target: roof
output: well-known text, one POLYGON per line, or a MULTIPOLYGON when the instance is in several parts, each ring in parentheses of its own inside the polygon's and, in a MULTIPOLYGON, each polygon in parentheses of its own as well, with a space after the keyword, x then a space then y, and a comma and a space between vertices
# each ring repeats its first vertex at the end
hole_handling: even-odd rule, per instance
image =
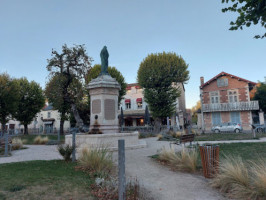
POLYGON ((225 72, 222 72, 220 73, 208 81, 204 83, 204 84, 199 87, 202 88, 207 85, 211 83, 213 81, 219 78, 219 77, 227 75, 228 76, 232 76, 230 77, 235 78, 239 80, 239 81, 243 81, 248 83, 249 84, 256 85, 257 83, 250 81, 246 79, 244 79, 239 77, 225 72))
POLYGON ((53 108, 52 104, 48 104, 50 105, 44 107, 43 110, 44 111, 53 110, 53 108))

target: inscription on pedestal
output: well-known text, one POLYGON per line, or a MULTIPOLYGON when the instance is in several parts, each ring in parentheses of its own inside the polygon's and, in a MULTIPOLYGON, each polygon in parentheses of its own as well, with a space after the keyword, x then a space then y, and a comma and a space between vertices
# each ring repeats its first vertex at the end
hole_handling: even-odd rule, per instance
POLYGON ((111 99, 105 99, 104 101, 104 105, 105 119, 108 120, 114 120, 115 118, 115 100, 111 99))
POLYGON ((101 100, 99 99, 95 100, 93 100, 92 103, 92 113, 95 114, 102 112, 101 111, 101 100))

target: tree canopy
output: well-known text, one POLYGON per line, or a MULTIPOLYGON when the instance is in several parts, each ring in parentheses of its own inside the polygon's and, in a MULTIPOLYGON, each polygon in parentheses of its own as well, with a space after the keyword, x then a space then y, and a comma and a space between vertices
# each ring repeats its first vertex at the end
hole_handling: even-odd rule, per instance
POLYGON ((189 71, 187 70, 188 66, 182 57, 173 53, 168 53, 164 52, 162 53, 150 54, 142 61, 138 70, 138 74, 137 79, 140 86, 144 88, 144 96, 145 100, 149 105, 153 118, 158 122, 163 118, 171 116, 175 112, 176 108, 176 102, 179 95, 179 89, 176 85, 177 82, 186 83, 189 79, 189 71))
POLYGON ((24 134, 28 134, 28 130, 27 125, 31 123, 35 117, 38 112, 42 109, 45 103, 45 98, 42 89, 39 84, 33 81, 29 82, 26 78, 21 78, 15 80, 18 86, 19 86, 18 95, 19 93, 18 101, 18 105, 16 110, 14 114, 14 116, 20 123, 24 125, 24 134))
POLYGON ((257 90, 254 97, 254 100, 258 100, 259 101, 259 105, 260 109, 262 109, 263 112, 266 113, 266 85, 265 83, 261 83, 259 87, 257 87, 257 90))
POLYGON ((77 123, 76 125, 81 128, 83 125, 83 121, 80 117, 77 107, 79 103, 83 100, 83 92, 85 82, 85 78, 87 74, 91 67, 92 58, 87 55, 84 45, 74 45, 73 47, 69 47, 68 48, 66 44, 62 46, 62 52, 58 53, 56 50, 52 50, 52 58, 48 60, 47 70, 50 72, 50 77, 56 76, 56 75, 61 77, 63 81, 60 82, 61 86, 60 85, 64 101, 71 106, 71 110, 74 116, 77 123))
POLYGON ((18 106, 18 102, 19 94, 18 95, 19 88, 15 81, 7 74, 5 73, 1 74, 0 75, 0 121, 2 126, 2 130, 4 133, 5 129, 5 124, 9 121, 10 117, 14 114, 18 106))
MULTIPOLYGON (((126 89, 127 83, 126 85, 125 79, 121 73, 121 72, 116 69, 116 67, 112 67, 108 66, 108 72, 112 78, 115 78, 119 84, 120 84, 121 88, 119 92, 118 102, 120 103, 123 97, 126 93, 126 89)), ((93 79, 97 78, 99 75, 101 71, 101 65, 97 64, 96 64, 88 71, 87 80, 86 80, 88 84, 92 79, 93 79)))
MULTIPOLYGON (((239 15, 235 21, 230 23, 231 26, 229 30, 236 30, 240 29, 242 30, 244 26, 249 27, 253 24, 255 25, 259 23, 260 23, 265 30, 266 26, 266 0, 222 0, 222 3, 227 3, 232 2, 231 6, 222 9, 222 12, 229 12, 227 11, 235 12, 239 13, 239 15)), ((266 33, 262 34, 264 35, 256 35, 255 38, 262 38, 266 37, 266 33)))

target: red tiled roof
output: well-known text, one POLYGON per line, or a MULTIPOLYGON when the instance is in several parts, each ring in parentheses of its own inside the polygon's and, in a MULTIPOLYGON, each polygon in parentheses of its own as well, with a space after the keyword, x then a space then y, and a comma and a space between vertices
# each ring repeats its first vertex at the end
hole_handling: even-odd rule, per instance
POLYGON ((241 81, 243 81, 249 83, 253 85, 256 85, 257 83, 247 80, 231 74, 224 72, 222 72, 220 73, 208 81, 204 83, 204 84, 199 87, 202 88, 207 85, 211 83, 213 81, 217 79, 221 76, 227 75, 228 76, 232 76, 230 77, 235 78, 241 81))

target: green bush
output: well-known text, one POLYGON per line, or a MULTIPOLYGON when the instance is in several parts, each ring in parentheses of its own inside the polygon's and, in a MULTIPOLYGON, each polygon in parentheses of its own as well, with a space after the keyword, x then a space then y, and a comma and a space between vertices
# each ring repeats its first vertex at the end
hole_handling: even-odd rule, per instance
POLYGON ((64 160, 68 162, 69 161, 71 160, 71 156, 74 149, 75 148, 69 145, 58 145, 58 148, 57 148, 60 154, 64 159, 64 160))

